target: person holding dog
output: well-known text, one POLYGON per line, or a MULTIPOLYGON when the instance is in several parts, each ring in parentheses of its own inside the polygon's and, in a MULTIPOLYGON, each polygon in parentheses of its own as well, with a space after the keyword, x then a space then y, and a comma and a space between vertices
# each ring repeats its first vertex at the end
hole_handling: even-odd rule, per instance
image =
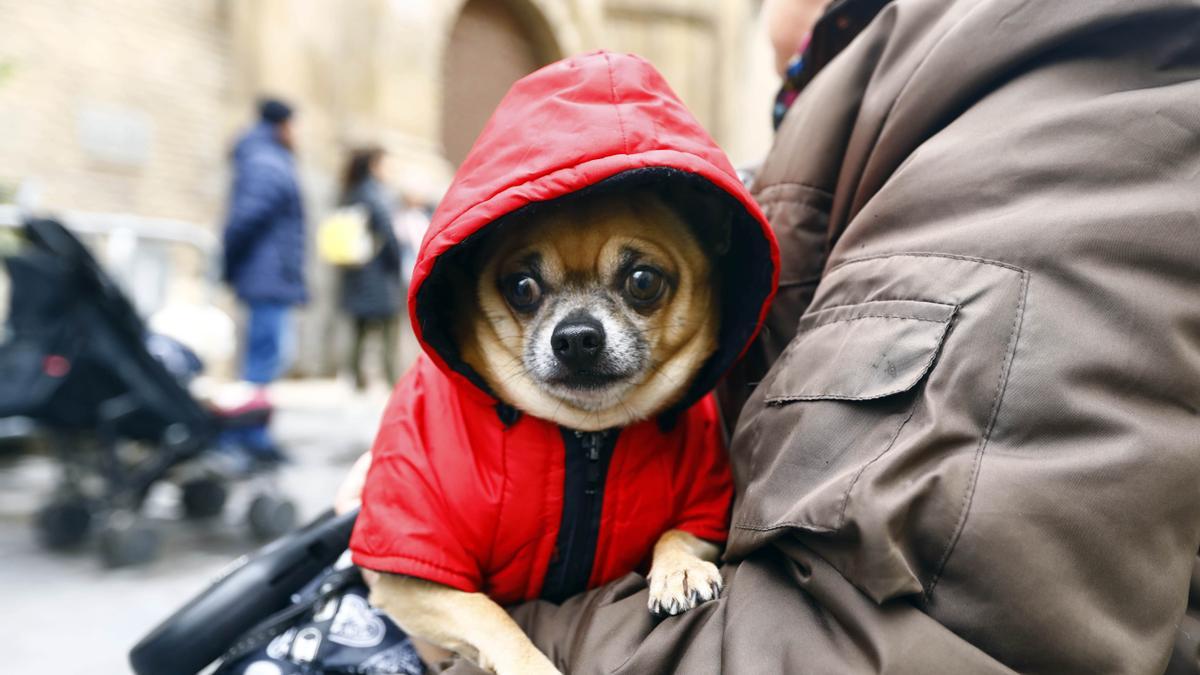
POLYGON ((652 66, 637 56, 600 51, 564 59, 518 80, 500 103, 439 204, 420 250, 409 295, 411 323, 424 352, 394 390, 375 441, 351 548, 355 564, 378 573, 370 599, 410 635, 431 663, 442 660, 433 648, 449 649, 505 675, 558 672, 503 611, 502 606, 539 597, 555 603, 639 569, 647 572, 652 589, 642 610, 647 617, 678 615, 715 598, 723 583, 714 562, 726 533, 733 484, 712 388, 757 334, 775 287, 778 251, 763 215, 726 157, 652 66))
MULTIPOLYGON (((1195 49, 1200 7, 1182 0, 1031 2, 1020 0, 835 0, 804 39, 782 39, 782 64, 803 44, 802 65, 789 71, 789 84, 799 92, 783 115, 774 147, 753 184, 782 247, 780 289, 759 339, 721 389, 733 428, 730 450, 736 492, 720 597, 662 621, 646 614, 647 581, 636 573, 558 604, 536 600, 509 609, 514 620, 561 671, 573 673, 1151 673, 1196 671, 1186 595, 1200 541, 1200 457, 1195 448, 1200 394, 1200 262, 1195 176, 1200 172, 1200 52, 1195 49)), ((477 666, 459 659, 447 673, 477 673, 477 666)))
MULTIPOLYGON (((1015 0, 838 0, 813 27, 795 83, 800 90, 753 185, 783 249, 780 290, 756 350, 725 387, 739 413, 730 447, 737 490, 720 599, 659 623, 642 616, 646 581, 634 575, 556 606, 542 601, 518 606, 511 613, 536 644, 569 673, 1145 673, 1196 672, 1195 620, 1184 615, 1200 537, 1200 453, 1196 452, 1200 387, 1200 234, 1195 176, 1200 172, 1200 50, 1200 5, 1177 0, 1046 2, 1015 0)), ((476 672, 463 662, 451 672, 476 672)))

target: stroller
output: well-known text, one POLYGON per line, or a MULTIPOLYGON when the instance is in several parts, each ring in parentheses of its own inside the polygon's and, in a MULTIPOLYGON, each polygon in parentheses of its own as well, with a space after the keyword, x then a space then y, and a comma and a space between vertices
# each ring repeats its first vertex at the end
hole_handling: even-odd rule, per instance
MULTIPOLYGON (((158 535, 138 513, 153 485, 169 479, 180 484, 184 515, 193 518, 211 518, 223 512, 230 482, 267 472, 259 468, 236 475, 198 460, 232 429, 266 425, 272 410, 265 405, 228 415, 199 403, 168 367, 172 359, 160 360, 147 349, 148 332, 129 301, 75 236, 53 220, 32 220, 24 223, 24 244, 3 258, 11 285, 9 312, 0 341, 0 418, 22 417, 34 421, 45 434, 62 468, 62 481, 54 497, 39 510, 34 521, 40 543, 55 550, 80 545, 92 530, 98 530, 101 556, 108 566, 146 563, 157 555, 158 535)), ((271 487, 254 497, 248 516, 252 531, 261 538, 274 538, 294 526, 295 506, 271 487)), ((176 360, 199 367, 198 359, 181 352, 176 360)))
POLYGON ((130 663, 136 675, 194 675, 202 671, 216 675, 253 675, 264 672, 279 675, 422 675, 426 671, 409 637, 381 611, 368 605, 366 587, 357 568, 351 566, 346 551, 358 510, 336 515, 330 510, 302 528, 231 564, 210 587, 202 591, 142 638, 129 652, 130 663))

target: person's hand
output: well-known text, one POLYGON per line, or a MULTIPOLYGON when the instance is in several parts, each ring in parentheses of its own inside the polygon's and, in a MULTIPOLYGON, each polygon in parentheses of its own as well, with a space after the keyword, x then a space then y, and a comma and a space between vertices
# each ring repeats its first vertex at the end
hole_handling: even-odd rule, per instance
MULTIPOLYGON (((361 502, 361 495, 367 473, 371 463, 371 454, 369 450, 357 459, 350 471, 337 490, 334 501, 334 510, 336 514, 340 515, 360 506, 361 502)), ((362 576, 368 587, 372 588, 379 577, 377 572, 366 569, 361 569, 362 576)))

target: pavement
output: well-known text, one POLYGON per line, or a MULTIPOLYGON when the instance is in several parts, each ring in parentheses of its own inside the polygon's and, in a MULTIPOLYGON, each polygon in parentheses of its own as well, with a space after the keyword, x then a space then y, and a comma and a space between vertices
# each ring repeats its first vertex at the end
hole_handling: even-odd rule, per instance
MULTIPOLYGON (((141 567, 110 570, 101 566, 94 542, 72 553, 51 553, 39 548, 29 524, 34 512, 53 490, 58 466, 48 457, 36 455, 0 459, 0 617, 0 673, 51 675, 117 675, 131 672, 126 659, 127 650, 160 621, 210 583, 229 561, 260 546, 250 535, 244 521, 249 495, 247 490, 234 491, 222 519, 207 523, 186 522, 176 519, 178 491, 164 485, 151 494, 146 510, 164 537, 160 558, 141 567)), ((357 395, 340 381, 288 381, 277 385, 272 395, 277 407, 272 431, 294 460, 279 474, 278 485, 296 502, 302 523, 328 508, 335 490, 354 459, 369 447, 386 400, 386 389, 357 395)))

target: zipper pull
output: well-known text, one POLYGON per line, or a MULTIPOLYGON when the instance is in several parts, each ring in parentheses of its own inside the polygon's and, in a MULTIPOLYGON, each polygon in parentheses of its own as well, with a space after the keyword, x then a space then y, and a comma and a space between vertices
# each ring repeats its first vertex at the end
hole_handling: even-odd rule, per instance
POLYGON ((600 448, 606 433, 602 432, 594 432, 583 434, 582 443, 587 453, 587 458, 594 463, 600 459, 600 448))
POLYGON ((597 489, 600 477, 599 464, 601 444, 604 437, 604 432, 593 432, 583 434, 581 442, 589 462, 587 469, 587 479, 584 493, 589 496, 594 496, 598 491, 597 489))

